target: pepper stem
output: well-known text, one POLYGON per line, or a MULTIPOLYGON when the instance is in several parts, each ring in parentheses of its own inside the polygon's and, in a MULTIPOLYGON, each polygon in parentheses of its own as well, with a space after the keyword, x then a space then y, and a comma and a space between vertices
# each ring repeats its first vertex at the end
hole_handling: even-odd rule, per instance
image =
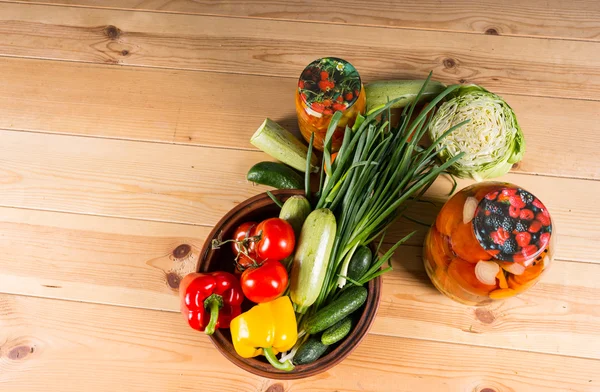
POLYGON ((205 328, 205 332, 207 335, 211 335, 215 332, 216 326, 218 320, 220 308, 224 305, 223 300, 221 296, 217 294, 213 294, 206 298, 204 302, 204 306, 210 310, 210 318, 209 322, 205 328))
POLYGON ((279 370, 286 371, 290 371, 294 369, 294 366, 289 359, 282 363, 278 360, 272 349, 272 347, 267 347, 269 348, 263 348, 263 351, 264 355, 270 364, 274 367, 279 370))

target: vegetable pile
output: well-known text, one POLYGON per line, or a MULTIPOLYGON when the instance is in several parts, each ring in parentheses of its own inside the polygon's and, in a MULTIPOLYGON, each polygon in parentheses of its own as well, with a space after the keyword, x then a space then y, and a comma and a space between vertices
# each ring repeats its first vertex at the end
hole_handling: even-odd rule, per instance
MULTIPOLYGON (((478 173, 484 177, 493 174, 493 167, 511 164, 522 155, 523 139, 511 109, 498 97, 482 89, 448 86, 430 80, 431 74, 425 81, 394 81, 378 82, 365 86, 368 112, 360 111, 349 123, 343 119, 347 105, 333 107, 326 131, 319 142, 322 152, 320 165, 313 150, 315 132, 310 136, 308 148, 293 135, 268 118, 252 137, 250 142, 281 162, 259 162, 248 171, 248 180, 282 189, 304 188, 305 196, 292 196, 283 203, 268 193, 281 208, 279 217, 265 217, 262 222, 243 222, 228 239, 214 241, 213 249, 228 244, 234 251, 236 276, 223 272, 212 274, 191 274, 180 285, 182 309, 192 327, 210 334, 217 328, 229 328, 236 353, 245 358, 262 355, 277 369, 290 372, 295 366, 314 362, 346 338, 362 314, 361 310, 368 298, 367 282, 392 269, 391 256, 414 232, 395 243, 384 255, 379 253, 387 227, 419 200, 440 174, 452 170, 458 173, 478 173), (218 290, 207 284, 193 283, 216 280, 220 275, 230 291, 218 290), (240 305, 242 296, 258 305, 241 314, 240 305), (392 109, 403 109, 397 121, 392 121, 392 109), (428 145, 422 144, 428 132, 431 139, 428 145), (487 159, 482 155, 484 150, 491 156, 487 159), (472 140, 484 136, 485 140, 472 140)), ((477 273, 486 276, 490 274, 482 264, 477 273)), ((339 99, 332 90, 331 100, 339 99)), ((476 203, 469 214, 475 215, 476 203)))

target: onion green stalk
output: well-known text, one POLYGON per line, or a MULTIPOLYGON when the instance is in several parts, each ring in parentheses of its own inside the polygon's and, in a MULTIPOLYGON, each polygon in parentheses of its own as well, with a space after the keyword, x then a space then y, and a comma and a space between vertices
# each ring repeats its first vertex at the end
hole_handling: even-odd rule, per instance
MULTIPOLYGON (((334 296, 338 288, 345 286, 348 264, 358 246, 368 244, 384 232, 389 225, 407 209, 407 202, 419 198, 438 176, 462 157, 462 152, 439 165, 436 159, 439 145, 443 139, 467 122, 466 120, 449 127, 427 148, 419 146, 419 142, 427 131, 437 104, 460 86, 450 86, 433 99, 415 118, 410 120, 420 97, 431 77, 431 73, 413 103, 405 107, 398 126, 392 127, 386 119, 391 115, 389 110, 397 101, 393 100, 382 106, 373 109, 364 117, 360 116, 352 129, 346 126, 342 145, 334 162, 330 158, 330 141, 342 113, 337 111, 332 118, 325 139, 323 159, 329 173, 317 195, 318 199, 316 208, 327 208, 333 211, 336 217, 338 228, 325 280, 318 298, 313 306, 317 309, 334 296)), ((394 250, 408 238, 404 237, 366 275, 373 278, 390 269, 379 270, 384 262, 389 260, 394 250)))
POLYGON ((466 178, 470 177, 478 181, 503 175, 509 171, 513 164, 521 160, 525 151, 525 140, 512 108, 500 97, 476 85, 460 86, 450 95, 448 100, 441 105, 429 127, 429 133, 432 139, 439 137, 446 129, 466 119, 471 119, 470 123, 446 138, 438 146, 440 159, 447 160, 452 158, 461 152, 465 154, 449 167, 449 171, 458 176, 466 178))

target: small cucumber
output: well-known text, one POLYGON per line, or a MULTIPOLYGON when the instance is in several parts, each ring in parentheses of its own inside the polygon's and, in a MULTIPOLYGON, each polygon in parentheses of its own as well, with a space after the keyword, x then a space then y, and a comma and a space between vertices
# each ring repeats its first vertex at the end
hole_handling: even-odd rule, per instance
POLYGON ((296 237, 294 238, 298 239, 300 235, 303 223, 311 212, 311 207, 309 201, 304 196, 298 195, 294 195, 287 199, 280 211, 279 218, 287 221, 293 227, 296 237))
POLYGON ((321 342, 325 345, 331 345, 341 340, 348 335, 352 327, 352 316, 347 316, 329 328, 322 334, 321 338, 321 342))
MULTIPOLYGON (((401 108, 413 103, 417 96, 425 81, 423 80, 392 80, 390 81, 381 81, 370 83, 365 86, 367 105, 367 111, 385 104, 389 101, 400 97, 404 97, 390 108, 401 108)), ((445 89, 445 85, 437 81, 432 80, 427 85, 422 94, 420 101, 428 101, 441 93, 445 89)))
POLYGON ((369 269, 372 259, 372 255, 371 251, 368 247, 363 245, 358 248, 353 255, 351 259, 348 267, 347 276, 351 279, 355 281, 360 280, 369 269))
POLYGON ((315 361, 319 358, 324 354, 328 347, 328 346, 323 344, 319 338, 311 337, 300 346, 293 359, 293 363, 296 365, 302 365, 311 363, 315 361))
POLYGON ((309 214, 304 223, 298 240, 292 268, 290 288, 290 295, 296 312, 301 314, 305 313, 318 297, 325 278, 336 233, 336 220, 334 214, 328 209, 317 209, 309 214))
POLYGON ((304 326, 306 333, 313 334, 323 331, 332 326, 352 313, 363 305, 367 299, 368 293, 367 289, 361 286, 352 286, 342 291, 339 297, 324 307, 308 318, 304 326))
POLYGON ((248 171, 247 176, 248 180, 259 184, 271 186, 278 189, 304 189, 304 180, 302 176, 289 167, 281 163, 265 161, 257 163, 248 171))
MULTIPOLYGON (((250 139, 250 143, 268 154, 274 158, 302 172, 305 172, 308 149, 306 145, 292 134, 271 119, 267 118, 256 131, 250 139)), ((311 158, 311 172, 318 172, 319 168, 316 155, 313 154, 311 158)))

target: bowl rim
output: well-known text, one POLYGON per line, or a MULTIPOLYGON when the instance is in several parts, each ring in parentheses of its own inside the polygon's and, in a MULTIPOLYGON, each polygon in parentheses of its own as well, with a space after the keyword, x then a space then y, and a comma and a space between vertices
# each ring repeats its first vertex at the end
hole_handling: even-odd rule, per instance
MULTIPOLYGON (((267 371, 251 365, 251 362, 264 363, 255 358, 242 358, 235 351, 231 342, 220 330, 216 330, 214 334, 209 336, 210 339, 219 352, 235 365, 253 374, 263 377, 281 380, 290 380, 304 378, 316 375, 326 371, 343 361, 348 355, 354 351, 366 336, 376 317, 380 304, 382 280, 380 275, 367 283, 369 295, 363 311, 363 315, 343 342, 327 354, 311 364, 303 365, 296 365, 294 370, 290 372, 281 371, 274 368, 267 371)), ((209 272, 207 260, 211 257, 214 251, 211 246, 212 240, 219 237, 223 227, 231 220, 235 218, 240 218, 252 212, 257 208, 263 208, 269 205, 275 204, 265 191, 243 201, 226 213, 213 228, 207 237, 201 250, 199 256, 197 272, 209 272), (253 206, 258 202, 262 203, 257 207, 253 206)), ((294 195, 305 195, 304 191, 298 190, 283 189, 270 191, 273 195, 288 198, 294 195)))

